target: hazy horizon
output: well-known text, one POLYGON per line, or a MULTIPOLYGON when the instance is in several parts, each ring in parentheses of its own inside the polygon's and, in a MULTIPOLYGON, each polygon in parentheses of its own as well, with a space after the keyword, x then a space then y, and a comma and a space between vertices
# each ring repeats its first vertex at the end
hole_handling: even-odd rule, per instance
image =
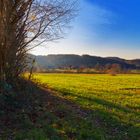
POLYGON ((121 57, 115 56, 101 56, 97 55, 85 54, 73 54, 75 53, 72 54, 68 53, 70 54, 66 53, 68 54, 62 54, 64 53, 60 54, 62 53, 58 54, 57 53, 55 54, 51 53, 53 54, 48 54, 44 55, 40 54, 36 55, 38 54, 33 54, 32 52, 32 55, 39 56, 43 56, 56 55, 76 55, 80 56, 87 55, 97 57, 108 58, 108 57, 112 58, 110 57, 123 59, 130 60, 137 60, 135 59, 139 60, 140 58, 140 57, 138 58, 134 58, 130 59, 132 58, 129 59, 121 57))
POLYGON ((79 10, 78 15, 75 19, 71 24, 72 28, 66 31, 68 33, 63 37, 65 38, 57 41, 58 42, 49 43, 45 43, 31 51, 31 53, 36 55, 59 54, 79 54, 77 55, 87 54, 96 56, 107 57, 113 56, 128 59, 136 59, 140 58, 140 38, 139 40, 140 34, 140 11, 139 7, 140 1, 138 0, 133 1, 131 0, 126 1, 118 0, 109 0, 106 2, 103 0, 80 0, 79 10))

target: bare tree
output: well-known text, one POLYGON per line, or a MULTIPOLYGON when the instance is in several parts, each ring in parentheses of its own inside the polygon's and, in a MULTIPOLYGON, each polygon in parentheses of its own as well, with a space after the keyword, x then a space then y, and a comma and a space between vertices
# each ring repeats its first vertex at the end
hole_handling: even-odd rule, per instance
POLYGON ((27 54, 29 50, 39 45, 45 41, 50 41, 54 40, 59 39, 61 38, 63 34, 63 30, 68 24, 74 16, 75 14, 75 1, 73 0, 0 0, 0 82, 5 81, 11 83, 11 81, 16 80, 24 70, 24 69, 27 65, 27 54))

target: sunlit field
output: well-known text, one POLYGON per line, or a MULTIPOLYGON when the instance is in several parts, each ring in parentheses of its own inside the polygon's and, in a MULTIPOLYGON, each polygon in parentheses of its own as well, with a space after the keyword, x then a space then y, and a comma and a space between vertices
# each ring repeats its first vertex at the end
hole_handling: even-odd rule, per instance
MULTIPOLYGON (((72 131, 74 139, 81 138, 78 136, 82 134, 81 139, 86 139, 90 140, 97 139, 109 139, 114 140, 112 139, 121 140, 136 140, 140 139, 140 75, 119 75, 115 76, 105 75, 76 74, 35 74, 34 77, 35 78, 46 87, 52 90, 55 95, 70 101, 75 105, 79 107, 82 112, 83 121, 77 120, 73 118, 69 117, 69 120, 71 125, 67 126, 67 124, 62 125, 61 129, 63 128, 64 133, 69 129, 72 131)), ((60 103, 60 108, 65 110, 67 108, 62 107, 60 103)), ((73 112, 69 112, 70 114, 73 112)))

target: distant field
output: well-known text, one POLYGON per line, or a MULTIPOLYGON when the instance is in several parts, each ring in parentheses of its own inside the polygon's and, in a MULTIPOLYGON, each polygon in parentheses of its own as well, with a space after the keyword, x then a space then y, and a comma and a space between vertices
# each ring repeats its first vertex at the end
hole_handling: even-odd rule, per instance
MULTIPOLYGON (((80 106, 86 112, 82 111, 87 115, 83 115, 84 122, 77 121, 77 125, 72 125, 68 128, 64 125, 64 131, 67 131, 67 129, 71 129, 74 132, 79 134, 84 133, 85 140, 91 140, 98 139, 105 140, 103 139, 109 140, 107 139, 114 140, 112 139, 121 140, 140 140, 140 75, 119 75, 115 76, 105 75, 101 75, 79 74, 35 74, 34 77, 44 84, 48 86, 51 90, 55 91, 56 96, 61 96, 61 97, 71 101, 75 104, 80 106)), ((73 118, 69 118, 70 122, 74 124, 75 123, 73 118)), ((75 139, 78 139, 78 136, 75 136, 75 139)))

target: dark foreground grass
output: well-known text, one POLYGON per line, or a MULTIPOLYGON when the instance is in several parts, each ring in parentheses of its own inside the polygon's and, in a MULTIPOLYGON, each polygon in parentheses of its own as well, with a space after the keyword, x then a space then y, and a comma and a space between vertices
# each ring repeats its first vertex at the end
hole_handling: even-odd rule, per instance
POLYGON ((87 120, 87 116, 90 110, 85 109, 74 103, 55 95, 51 92, 45 89, 39 87, 33 83, 27 82, 29 83, 24 83, 23 92, 17 93, 12 92, 7 94, 1 95, 0 100, 0 139, 3 140, 66 140, 71 139, 69 140, 77 139, 81 140, 90 139, 104 139, 104 132, 94 126, 91 122, 87 120))
POLYGON ((104 75, 84 75, 54 74, 35 74, 36 78, 40 80, 44 85, 40 86, 31 82, 26 82, 21 84, 20 92, 13 93, 2 95, 0 97, 0 140, 6 140, 8 139, 13 140, 140 140, 140 94, 139 90, 140 84, 140 75, 126 75, 113 77, 104 75), (45 86, 48 85, 47 88, 41 86, 45 86), (52 89, 50 91, 48 87, 52 89))

